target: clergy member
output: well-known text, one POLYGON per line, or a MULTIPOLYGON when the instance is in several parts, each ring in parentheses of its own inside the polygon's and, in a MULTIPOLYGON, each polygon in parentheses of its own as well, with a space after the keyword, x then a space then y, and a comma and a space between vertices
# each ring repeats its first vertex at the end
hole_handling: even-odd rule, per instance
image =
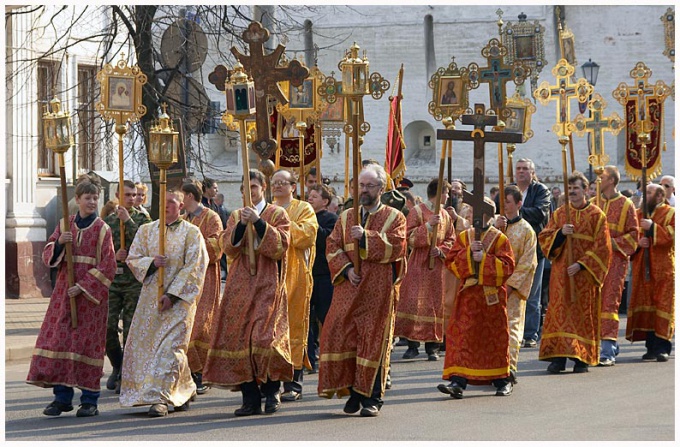
POLYGON ((400 211, 381 203, 380 198, 386 186, 387 178, 384 168, 378 165, 371 164, 363 168, 358 178, 360 191, 360 217, 355 216, 353 208, 344 211, 327 240, 326 252, 334 288, 332 303, 321 333, 320 346, 320 363, 318 393, 320 397, 350 396, 344 407, 344 412, 350 414, 360 411, 362 416, 377 416, 382 406, 391 349, 394 312, 397 301, 398 285, 404 275, 406 248, 406 219, 400 211), (359 244, 361 265, 357 273, 354 246, 359 244))
POLYGON ((184 194, 180 191, 168 190, 166 196, 165 255, 159 255, 159 220, 140 227, 130 248, 126 262, 135 276, 143 285, 125 349, 122 374, 120 400, 121 406, 134 406, 151 405, 148 413, 149 417, 162 417, 168 415, 168 405, 172 405, 175 411, 186 411, 189 407, 189 400, 196 394, 196 386, 191 376, 187 355, 187 349, 208 263, 208 255, 200 229, 179 217, 183 206, 184 194), (162 290, 159 298, 159 287, 161 283, 159 267, 163 267, 162 290))
POLYGON ((314 210, 309 203, 294 198, 297 183, 294 174, 285 169, 279 169, 271 176, 272 196, 275 204, 285 209, 290 221, 290 240, 287 252, 286 286, 288 303, 288 316, 291 357, 294 368, 294 376, 292 381, 283 383, 284 392, 280 398, 284 401, 294 401, 302 399, 303 366, 312 369, 307 354, 307 347, 309 327, 310 301, 313 288, 312 268, 314 264, 316 249, 316 237, 318 225, 314 210))

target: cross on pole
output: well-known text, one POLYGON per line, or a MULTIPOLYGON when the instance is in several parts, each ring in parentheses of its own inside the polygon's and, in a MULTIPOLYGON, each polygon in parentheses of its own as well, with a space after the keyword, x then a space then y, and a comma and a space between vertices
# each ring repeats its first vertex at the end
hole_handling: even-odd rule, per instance
MULTIPOLYGON (((498 117, 494 115, 485 115, 485 104, 475 104, 475 115, 462 115, 461 123, 474 126, 473 131, 463 130, 447 130, 441 129, 437 130, 437 140, 474 141, 474 147, 473 194, 463 190, 464 197, 463 201, 473 207, 473 226, 475 230, 475 240, 480 240, 482 229, 485 223, 484 214, 489 218, 495 214, 492 206, 484 201, 485 159, 484 147, 486 142, 507 143, 521 143, 523 134, 503 132, 484 131, 485 126, 497 126, 498 117)), ((475 271, 478 272, 478 264, 475 262, 475 271)))
POLYGON ((588 158, 588 162, 595 167, 595 171, 598 175, 597 184, 596 203, 599 208, 601 176, 603 172, 604 164, 608 163, 609 157, 605 154, 603 137, 604 132, 610 132, 616 136, 621 130, 623 126, 623 122, 616 112, 607 117, 603 116, 603 112, 607 105, 606 101, 602 97, 599 93, 595 93, 589 102, 588 107, 591 117, 586 119, 582 114, 577 115, 573 123, 573 130, 580 138, 588 132, 590 139, 590 146, 592 149, 592 153, 588 158))
POLYGON ((270 32, 258 22, 251 22, 247 29, 242 34, 243 40, 249 44, 250 57, 240 53, 236 47, 232 47, 231 51, 244 67, 246 72, 252 77, 255 86, 256 108, 256 123, 258 131, 258 138, 251 145, 254 151, 263 159, 269 159, 277 147, 276 140, 271 137, 267 96, 271 95, 282 105, 288 104, 288 100, 277 83, 287 80, 295 87, 301 86, 305 78, 309 77, 309 70, 296 60, 292 60, 287 67, 277 67, 278 62, 285 49, 280 43, 272 53, 265 55, 264 50, 264 43, 269 40, 270 32))

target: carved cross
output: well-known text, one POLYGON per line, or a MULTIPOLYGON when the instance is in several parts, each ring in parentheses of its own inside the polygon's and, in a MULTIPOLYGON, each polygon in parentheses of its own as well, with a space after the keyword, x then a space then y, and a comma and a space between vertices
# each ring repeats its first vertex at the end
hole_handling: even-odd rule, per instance
POLYGON ((591 117, 586 119, 583 115, 579 114, 574 120, 574 132, 581 137, 588 133, 590 134, 592 154, 604 155, 604 145, 603 136, 604 132, 610 132, 616 136, 621 130, 623 126, 623 122, 616 112, 607 117, 603 116, 603 112, 607 104, 599 93, 596 93, 588 104, 588 107, 590 111, 591 117))
POLYGON ((565 59, 560 59, 557 65, 553 68, 552 72, 558 82, 554 85, 550 85, 547 81, 542 82, 540 86, 534 91, 534 96, 542 105, 546 105, 552 100, 556 101, 556 123, 552 130, 559 136, 568 136, 572 133, 569 124, 571 115, 570 108, 570 103, 572 99, 577 98, 579 103, 585 103, 593 91, 593 87, 583 78, 578 79, 577 83, 571 83, 571 77, 574 72, 574 67, 568 63, 565 59))
POLYGON ((531 69, 528 65, 524 65, 518 61, 511 65, 504 64, 503 59, 507 52, 507 48, 501 44, 496 38, 492 38, 482 52, 482 56, 486 57, 488 65, 486 67, 478 68, 479 74, 479 83, 489 83, 490 99, 491 97, 490 107, 500 116, 501 108, 505 107, 506 93, 506 83, 512 80, 518 85, 522 84, 531 73, 531 69))
POLYGON ((276 149, 276 140, 271 137, 269 122, 268 101, 267 96, 271 95, 282 105, 288 104, 288 100, 276 83, 287 80, 295 87, 299 87, 309 75, 309 70, 296 60, 291 61, 287 67, 276 67, 279 60, 285 49, 280 43, 272 53, 265 55, 264 50, 264 43, 269 40, 270 32, 258 22, 252 22, 242 34, 243 40, 249 44, 250 57, 240 53, 236 47, 232 47, 231 51, 244 67, 245 71, 250 74, 254 82, 256 99, 256 123, 258 131, 258 136, 251 146, 256 153, 263 159, 270 158, 276 149))
POLYGON ((471 124, 475 127, 471 132, 467 130, 437 130, 437 140, 474 141, 474 149, 473 194, 464 190, 464 201, 473 207, 473 225, 476 230, 477 237, 484 225, 484 214, 489 218, 494 215, 493 207, 484 201, 485 161, 484 145, 488 142, 505 143, 521 143, 523 134, 519 133, 484 131, 485 126, 496 126, 498 117, 494 115, 485 115, 485 104, 475 104, 475 115, 463 115, 461 120, 463 124, 471 124))

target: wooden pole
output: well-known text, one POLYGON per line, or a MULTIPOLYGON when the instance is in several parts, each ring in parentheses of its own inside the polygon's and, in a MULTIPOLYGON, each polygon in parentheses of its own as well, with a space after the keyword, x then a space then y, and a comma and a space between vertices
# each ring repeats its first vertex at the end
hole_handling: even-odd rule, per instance
MULTIPOLYGON (((244 207, 252 208, 253 206, 250 191, 249 163, 246 139, 246 130, 245 119, 239 119, 242 151, 243 185, 243 194, 244 207)), ((250 275, 254 277, 257 273, 257 269, 254 248, 254 229, 253 225, 250 221, 247 226, 245 235, 247 246, 250 270, 250 275)))
MULTIPOLYGON (((570 214, 571 206, 569 201, 568 188, 567 153, 567 144, 570 142, 569 137, 563 135, 559 137, 559 141, 562 146, 563 183, 566 196, 565 204, 566 218, 566 224, 571 224, 571 218, 570 214)), ((572 302, 576 302, 576 290, 575 281, 573 276, 569 276, 567 284, 567 295, 571 297, 572 302)), ((572 244, 572 235, 566 235, 567 262, 570 267, 574 262, 572 244)))
POLYGON ((508 161, 508 166, 507 170, 508 174, 508 178, 510 183, 514 183, 513 161, 513 153, 516 147, 514 143, 509 143, 508 145, 507 143, 508 161))
MULTIPOLYGON (((344 195, 346 199, 349 197, 350 169, 350 136, 345 132, 345 182, 344 195)), ((348 98, 344 98, 343 102, 344 104, 344 109, 345 123, 353 122, 353 118, 351 114, 351 100, 348 98)))
MULTIPOLYGON (((435 203, 434 214, 439 215, 441 208, 441 197, 444 179, 444 168, 446 156, 450 151, 451 140, 443 140, 442 145, 439 168, 437 189, 435 203)), ((430 251, 436 247, 439 227, 436 223, 433 227, 430 242, 430 251)), ((453 119, 448 117, 443 120, 446 129, 450 130, 454 130, 453 119)), ((428 254, 428 260, 429 258, 428 266, 429 270, 434 269, 435 259, 428 254)))
MULTIPOLYGON (((61 190, 61 202, 63 218, 62 223, 62 233, 70 232, 70 218, 68 206, 66 183, 64 152, 58 152, 58 160, 60 172, 61 190)), ((73 246, 71 242, 65 243, 65 254, 67 266, 67 277, 69 289, 75 285, 75 280, 73 258, 73 246)), ((73 329, 77 328, 77 318, 76 297, 70 297, 71 325, 73 329)))
MULTIPOLYGON (((448 144, 447 157, 447 176, 449 184, 452 184, 452 144, 448 144)), ((449 195, 447 199, 447 206, 453 206, 453 199, 449 193, 449 195)))
MULTIPOLYGON (((159 195, 160 195, 159 202, 159 256, 165 256, 165 246, 166 224, 166 212, 165 214, 167 185, 166 172, 166 168, 159 168, 159 184, 160 188, 159 195)), ((164 267, 159 267, 158 270, 159 279, 158 286, 158 292, 159 308, 160 306, 160 300, 164 292, 164 267)), ((121 247, 123 246, 121 242, 121 247)))
MULTIPOLYGON (((353 105, 352 116, 352 123, 353 131, 352 135, 353 157, 353 205, 354 213, 357 225, 361 225, 361 219, 359 203, 359 183, 358 179, 360 158, 359 157, 359 102, 361 99, 352 98, 353 105)), ((354 243, 354 270, 357 275, 361 275, 361 263, 359 241, 355 240, 354 243)))
POLYGON ((280 159, 282 150, 281 147, 281 143, 283 128, 282 120, 283 120, 281 113, 277 113, 277 125, 276 132, 277 144, 277 148, 275 154, 275 168, 277 171, 280 167, 280 159))
POLYGON ((571 133, 568 138, 569 138, 569 153, 571 170, 567 172, 573 172, 576 170, 575 165, 575 157, 574 153, 573 138, 571 133))
POLYGON ((315 157, 315 161, 317 184, 323 184, 323 178, 321 172, 321 164, 320 162, 323 150, 323 139, 321 125, 319 121, 318 121, 314 123, 314 139, 315 157))
POLYGON ((305 180, 304 182, 305 174, 305 136, 307 127, 305 122, 301 120, 301 111, 300 114, 300 119, 296 125, 298 132, 299 156, 300 160, 299 167, 299 179, 298 183, 300 186, 300 199, 304 201, 305 195, 305 180))
MULTIPOLYGON (((641 145, 641 177, 642 199, 642 214, 644 219, 648 219, 647 200, 647 194, 646 190, 647 186, 647 146, 651 141, 650 134, 644 131, 638 134, 638 138, 641 145)), ((650 251, 648 247, 643 249, 644 282, 651 282, 650 259, 650 251)), ((645 236, 648 236, 648 232, 645 232, 645 236)))
MULTIPOLYGON (((115 130, 119 137, 119 143, 118 148, 119 160, 119 206, 122 206, 124 199, 124 165, 123 142, 123 137, 127 131, 127 126, 122 123, 122 114, 121 112, 115 130)), ((123 221, 119 219, 120 229, 120 248, 124 250, 126 246, 125 241, 125 225, 123 221)), ((165 206, 163 202, 162 206, 165 206)))

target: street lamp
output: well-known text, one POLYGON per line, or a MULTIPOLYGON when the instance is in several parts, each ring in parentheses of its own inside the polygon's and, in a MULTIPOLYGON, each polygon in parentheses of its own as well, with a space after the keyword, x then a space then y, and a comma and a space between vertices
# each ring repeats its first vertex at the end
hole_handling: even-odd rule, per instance
MULTIPOLYGON (((166 170, 178 160, 179 134, 171 125, 170 118, 166 113, 167 103, 162 105, 163 111, 159 118, 159 122, 150 129, 150 134, 149 161, 159 168, 160 200, 159 227, 159 255, 165 256, 165 234, 166 218, 165 214, 166 190, 166 170)), ((159 271, 158 298, 160 299, 164 292, 164 267, 159 267, 159 271)))
MULTIPOLYGON (((588 62, 584 63, 581 67, 583 73, 583 77, 588 81, 588 83, 594 87, 596 84, 600 66, 589 58, 588 62)), ((592 181, 593 175, 593 169, 591 164, 589 167, 589 180, 592 181)), ((588 147, 589 155, 592 155, 592 147, 591 149, 590 139, 588 139, 588 147)), ((589 118, 593 117, 592 116, 592 112, 589 108, 589 118)), ((589 98, 589 103, 592 98, 592 92, 589 98)))

